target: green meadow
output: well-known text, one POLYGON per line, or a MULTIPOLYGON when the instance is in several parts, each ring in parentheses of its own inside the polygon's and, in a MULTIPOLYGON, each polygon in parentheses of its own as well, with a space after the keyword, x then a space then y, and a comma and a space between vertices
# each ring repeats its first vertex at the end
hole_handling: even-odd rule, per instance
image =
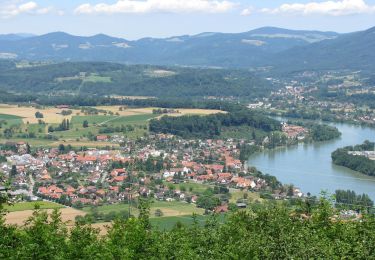
POLYGON ((6 207, 4 208, 10 212, 20 211, 29 210, 34 210, 37 205, 40 209, 51 209, 62 208, 65 206, 56 203, 45 201, 38 201, 36 202, 21 202, 10 205, 4 206, 6 207))

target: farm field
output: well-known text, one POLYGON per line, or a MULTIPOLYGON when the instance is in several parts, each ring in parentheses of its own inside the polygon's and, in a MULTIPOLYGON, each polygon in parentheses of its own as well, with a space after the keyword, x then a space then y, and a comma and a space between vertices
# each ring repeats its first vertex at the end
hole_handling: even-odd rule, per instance
POLYGON ((55 148, 59 146, 60 144, 69 145, 76 147, 78 147, 85 146, 90 148, 101 147, 119 147, 119 144, 117 144, 109 142, 100 142, 84 140, 66 140, 62 139, 57 141, 53 140, 43 139, 34 138, 32 139, 16 138, 8 139, 4 138, 0 138, 0 144, 5 143, 10 141, 15 142, 26 142, 30 145, 34 147, 50 147, 55 148))
MULTIPOLYGON (((119 145, 109 142, 96 142, 93 137, 97 135, 117 135, 124 136, 130 139, 135 139, 143 136, 148 133, 148 120, 162 116, 153 114, 153 109, 159 109, 154 107, 140 108, 128 108, 120 106, 101 106, 85 108, 65 109, 53 107, 18 106, 14 105, 0 104, 0 122, 5 122, 2 128, 11 127, 13 132, 11 137, 6 137, 0 134, 0 143, 11 141, 17 142, 24 141, 34 146, 44 147, 56 147, 60 144, 71 145, 77 147, 85 146, 88 147, 96 147, 117 146, 119 145), (58 128, 64 118, 70 120, 70 129, 65 131, 59 131, 49 132, 49 128, 58 128), (43 114, 42 121, 46 123, 39 124, 38 120, 35 116, 36 111, 43 114), (60 113, 64 110, 71 110, 72 114, 64 116, 60 113), (88 121, 88 127, 83 127, 84 121, 88 121), (88 110, 94 111, 96 114, 88 114, 88 110), (108 128, 112 128, 108 133, 108 128), (32 134, 33 138, 28 137, 32 134), (126 131, 121 130, 126 128, 126 131)), ((219 110, 195 109, 176 109, 180 113, 168 114, 173 116, 192 115, 203 115, 224 112, 219 110)))
MULTIPOLYGON (((195 204, 191 204, 175 201, 170 202, 162 201, 155 201, 151 204, 150 211, 150 218, 155 218, 155 212, 158 208, 163 212, 163 217, 180 216, 192 215, 194 213, 200 215, 204 214, 204 210, 200 208, 197 208, 195 204)), ((121 211, 128 211, 128 204, 115 204, 111 205, 105 205, 97 207, 98 212, 101 213, 107 214, 111 212, 115 212, 117 213, 121 211)), ((138 215, 138 209, 133 206, 131 208, 131 215, 138 215)), ((86 207, 82 210, 88 213, 91 212, 91 207, 86 207)))
MULTIPOLYGON (((27 219, 31 216, 32 216, 33 210, 24 210, 22 211, 16 211, 8 213, 5 218, 7 224, 10 224, 23 225, 27 219)), ((64 222, 68 222, 71 226, 74 222, 76 216, 81 215, 81 216, 85 215, 85 212, 71 208, 62 208, 60 209, 59 209, 61 213, 62 219, 64 222)), ((47 212, 50 214, 53 210, 54 209, 47 209, 47 212)))
MULTIPOLYGON (((98 106, 97 109, 105 110, 110 111, 114 113, 118 113, 117 112, 121 115, 126 115, 145 114, 152 114, 153 110, 155 109, 159 109, 159 107, 134 108, 127 108, 120 111, 120 106, 98 106)), ((206 115, 218 113, 224 113, 226 112, 220 110, 200 109, 185 109, 177 108, 173 110, 177 110, 180 112, 177 114, 170 114, 179 116, 184 115, 206 115)))
POLYGON ((247 199, 250 200, 262 202, 263 200, 262 198, 261 200, 259 193, 245 191, 233 190, 232 192, 231 190, 231 195, 230 202, 235 203, 236 203, 238 199, 242 199, 245 197, 243 196, 247 196, 247 199), (246 195, 244 194, 248 194, 246 195))
POLYGON ((204 209, 200 208, 197 208, 195 204, 192 204, 174 201, 170 202, 160 201, 155 201, 155 202, 151 204, 151 217, 155 217, 155 211, 159 208, 162 212, 164 217, 170 217, 183 216, 190 215, 194 214, 201 215, 204 213, 204 209))
MULTIPOLYGON (((117 203, 119 204, 104 205, 96 207, 97 211, 100 213, 106 214, 111 212, 115 212, 117 213, 124 210, 128 211, 129 206, 127 205, 129 204, 117 203)), ((136 207, 132 206, 131 207, 131 214, 135 214, 136 215, 138 214, 138 210, 136 207)), ((88 213, 92 211, 92 207, 85 207, 81 210, 88 213)))
POLYGON ((35 116, 35 112, 41 112, 44 117, 42 120, 47 123, 60 123, 64 119, 71 119, 72 115, 77 114, 75 113, 80 113, 80 110, 75 110, 71 109, 73 113, 68 116, 64 116, 60 114, 62 109, 57 108, 53 107, 43 108, 37 108, 30 106, 5 105, 4 104, 0 106, 0 114, 7 115, 11 115, 20 117, 25 125, 28 121, 31 124, 37 124, 38 120, 35 116))
MULTIPOLYGON (((18 116, 6 114, 0 114, 0 120, 5 120, 7 121, 12 120, 16 120, 21 119, 23 118, 18 116)), ((1 106, 0 108, 1 110, 1 106)))
MULTIPOLYGON (((194 224, 194 219, 192 215, 188 215, 186 216, 177 216, 167 217, 151 218, 150 221, 153 228, 159 230, 170 230, 175 227, 177 223, 187 226, 190 226, 194 224)), ((111 223, 96 223, 91 225, 95 228, 101 229, 100 230, 100 234, 104 236, 107 232, 107 228, 111 226, 111 223)), ((206 215, 196 215, 195 220, 199 226, 203 226, 210 218, 212 216, 206 215)), ((224 223, 226 219, 226 214, 222 214, 217 217, 218 222, 220 223, 224 223)))
POLYGON ((56 143, 56 141, 49 140, 45 139, 36 139, 15 138, 8 139, 4 138, 0 138, 0 144, 3 143, 10 142, 8 141, 17 142, 25 142, 29 143, 29 145, 36 147, 57 147, 61 142, 56 143))
MULTIPOLYGON (((197 214, 195 218, 198 225, 204 225, 210 216, 203 215, 204 209, 196 208, 195 204, 191 204, 174 201, 174 202, 157 201, 151 204, 150 219, 153 228, 161 230, 170 230, 178 223, 189 226, 194 223, 193 214, 197 214), (163 217, 156 217, 155 214, 156 209, 160 209, 163 213, 163 217)), ((8 206, 7 210, 9 211, 5 218, 7 224, 24 225, 27 219, 32 216, 35 202, 28 203, 18 203, 13 206, 8 206)), ((87 213, 91 212, 91 207, 86 207, 81 210, 71 208, 67 208, 61 205, 55 203, 42 201, 44 202, 39 202, 41 209, 46 210, 48 214, 52 213, 54 208, 58 208, 61 213, 63 222, 67 222, 68 226, 72 227, 74 224, 76 216, 83 216, 87 213)), ((115 204, 113 205, 106 205, 98 207, 97 208, 100 213, 118 212, 128 210, 128 204, 115 204)), ((93 227, 100 229, 100 234, 105 235, 107 232, 107 227, 110 227, 111 223, 109 222, 104 222, 100 223, 96 223, 92 224, 93 227)), ((225 219, 225 215, 220 215, 218 218, 219 222, 223 222, 225 219)), ((137 215, 138 210, 132 206, 132 214, 137 215)))
MULTIPOLYGON (((173 228, 178 223, 182 224, 183 225, 190 226, 194 224, 194 219, 192 215, 188 216, 170 217, 155 218, 151 219, 151 224, 155 229, 164 230, 169 230, 173 228)), ((202 226, 212 217, 209 215, 196 215, 195 218, 196 223, 200 226, 202 226)), ((221 214, 217 216, 217 219, 219 223, 224 223, 226 219, 226 215, 225 214, 221 214)))
POLYGON ((16 203, 12 205, 8 205, 4 208, 10 212, 22 211, 29 210, 33 210, 37 204, 40 208, 41 209, 50 209, 61 208, 65 207, 63 205, 47 201, 39 201, 35 202, 24 202, 16 203))
MULTIPOLYGON (((68 109, 73 111, 71 115, 63 116, 60 112, 65 109, 53 107, 42 107, 38 108, 31 106, 23 106, 0 104, 0 120, 4 119, 8 120, 13 119, 22 119, 24 123, 37 124, 38 120, 35 116, 35 112, 41 112, 44 116, 42 119, 45 123, 58 124, 64 119, 71 119, 76 116, 86 116, 80 109, 68 109)), ((159 109, 154 107, 144 108, 132 108, 128 109, 120 106, 98 106, 93 108, 104 111, 111 112, 117 116, 124 116, 147 115, 151 116, 153 109, 159 109)), ((202 109, 174 109, 180 112, 176 114, 171 114, 176 116, 187 115, 205 115, 219 113, 225 111, 202 109)), ((103 119, 110 119, 113 115, 108 117, 102 113, 98 115, 88 115, 91 121, 97 123, 101 123, 106 120, 100 121, 103 119)), ((145 118, 139 117, 140 118, 135 117, 130 119, 133 121, 141 121, 145 118)), ((75 122, 80 122, 78 118, 75 122)))
POLYGON ((92 115, 86 116, 73 116, 71 122, 73 124, 81 124, 85 121, 86 121, 90 124, 98 124, 105 125, 103 124, 114 125, 128 124, 139 123, 145 123, 150 119, 157 117, 157 116, 152 114, 144 114, 117 116, 92 115))

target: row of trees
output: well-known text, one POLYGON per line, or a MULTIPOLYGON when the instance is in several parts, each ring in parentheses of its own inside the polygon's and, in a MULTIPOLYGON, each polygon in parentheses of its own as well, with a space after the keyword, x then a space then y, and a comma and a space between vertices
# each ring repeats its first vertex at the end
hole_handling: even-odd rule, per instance
POLYGON ((374 206, 374 203, 370 198, 368 194, 359 194, 357 195, 354 191, 348 190, 336 190, 335 192, 336 206, 338 208, 345 208, 354 210, 359 211, 367 211, 374 206))
POLYGON ((227 216, 225 222, 220 222, 217 217, 213 216, 207 220, 205 224, 200 224, 197 218, 193 217, 191 226, 186 226, 179 222, 170 230, 161 231, 152 227, 149 217, 149 207, 147 202, 140 203, 138 218, 120 219, 115 220, 105 235, 100 235, 97 229, 79 222, 68 231, 67 225, 62 222, 60 213, 56 209, 50 216, 44 211, 37 209, 24 227, 18 227, 5 224, 3 216, 0 216, 0 259, 7 259, 189 259, 343 259, 372 259, 374 255, 375 231, 375 217, 366 214, 361 221, 349 221, 343 222, 334 220, 334 211, 329 202, 323 199, 312 206, 303 201, 295 206, 296 211, 279 203, 254 207, 251 212, 241 211, 227 216), (301 218, 307 214, 308 218, 301 218))
POLYGON ((57 126, 58 127, 49 126, 48 128, 48 132, 62 131, 66 131, 70 129, 70 123, 69 119, 63 119, 62 123, 57 126))
POLYGON ((255 153, 260 151, 260 147, 255 145, 245 144, 241 144, 243 145, 239 145, 240 153, 239 157, 240 161, 244 164, 249 158, 249 157, 255 153))
POLYGON ((333 152, 331 155, 333 163, 337 165, 343 166, 370 176, 375 176, 375 162, 364 156, 361 156, 349 154, 349 151, 370 151, 374 149, 374 143, 367 141, 364 144, 355 146, 349 146, 342 148, 340 148, 333 152))

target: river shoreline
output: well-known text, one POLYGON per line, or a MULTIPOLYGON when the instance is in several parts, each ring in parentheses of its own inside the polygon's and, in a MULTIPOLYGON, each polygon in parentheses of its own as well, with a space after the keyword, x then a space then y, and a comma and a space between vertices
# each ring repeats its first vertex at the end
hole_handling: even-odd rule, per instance
POLYGON ((314 195, 319 195, 322 190, 326 190, 332 194, 337 189, 350 189, 355 191, 360 194, 365 193, 369 194, 372 199, 375 199, 375 177, 367 176, 341 166, 333 165, 331 158, 331 153, 338 148, 350 145, 355 145, 366 140, 375 141, 375 129, 367 127, 343 123, 330 123, 328 124, 337 127, 342 134, 340 138, 329 141, 306 143, 302 143, 295 145, 262 151, 251 156, 247 162, 249 166, 253 166, 263 172, 277 177, 281 182, 286 184, 290 183, 296 185, 305 193, 309 192, 314 195))

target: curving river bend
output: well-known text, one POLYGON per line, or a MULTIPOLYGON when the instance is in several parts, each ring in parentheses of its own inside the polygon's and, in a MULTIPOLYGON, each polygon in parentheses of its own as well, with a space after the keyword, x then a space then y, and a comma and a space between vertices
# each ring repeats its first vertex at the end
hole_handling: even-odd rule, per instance
POLYGON ((372 199, 375 200, 375 177, 367 176, 343 167, 337 166, 332 163, 331 157, 331 153, 338 148, 350 145, 362 144, 365 140, 375 141, 375 130, 367 127, 357 126, 346 124, 329 124, 337 127, 342 133, 341 138, 332 141, 309 144, 301 144, 286 148, 281 148, 256 154, 249 158, 248 165, 256 167, 263 172, 277 177, 282 183, 286 184, 290 183, 302 189, 304 193, 309 192, 314 195, 318 195, 323 190, 328 190, 331 194, 337 189, 348 189, 356 191, 356 193, 368 193, 372 199))

